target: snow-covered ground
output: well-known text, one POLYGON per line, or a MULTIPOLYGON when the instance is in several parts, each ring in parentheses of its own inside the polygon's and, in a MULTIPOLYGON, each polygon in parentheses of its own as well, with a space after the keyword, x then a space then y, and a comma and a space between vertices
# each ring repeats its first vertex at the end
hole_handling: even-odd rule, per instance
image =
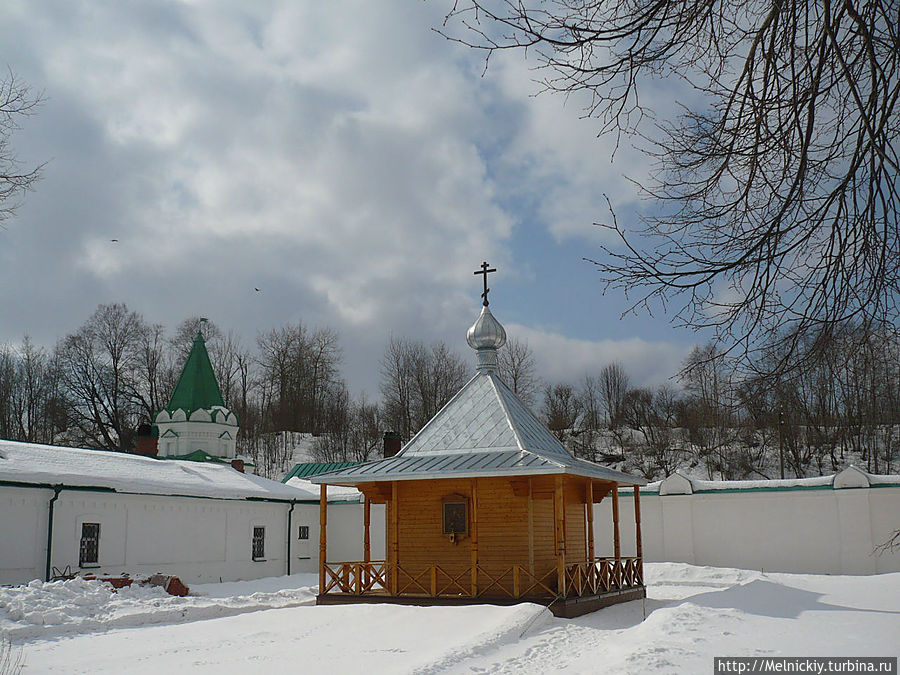
POLYGON ((115 592, 110 585, 96 580, 87 581, 80 578, 47 583, 36 580, 25 586, 0 588, 0 633, 19 643, 33 639, 47 639, 66 634, 80 634, 122 627, 131 627, 163 623, 180 623, 270 609, 314 604, 318 578, 316 574, 298 574, 252 581, 193 585, 187 598, 168 595, 162 588, 134 585, 115 592))
POLYGON ((1 591, 0 625, 11 632, 26 661, 23 673, 147 673, 170 672, 245 673, 249 672, 366 673, 547 673, 660 673, 711 672, 714 656, 763 655, 897 656, 900 651, 900 574, 861 577, 772 574, 671 563, 647 564, 648 599, 616 606, 574 620, 554 619, 545 608, 532 604, 504 607, 309 606, 314 590, 311 575, 197 587, 200 596, 174 599, 146 589, 115 595, 73 585, 65 598, 61 586, 44 585, 1 591), (26 615, 37 606, 42 615, 64 620, 37 631, 26 615))

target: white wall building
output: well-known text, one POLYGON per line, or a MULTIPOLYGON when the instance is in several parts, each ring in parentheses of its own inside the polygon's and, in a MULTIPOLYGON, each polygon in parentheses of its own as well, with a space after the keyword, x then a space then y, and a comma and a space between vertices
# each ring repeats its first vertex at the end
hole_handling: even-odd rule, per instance
MULTIPOLYGON (((67 568, 75 573, 147 575, 158 572, 178 576, 186 583, 243 580, 318 569, 318 493, 239 472, 227 465, 158 459, 128 454, 0 441, 0 584, 20 584, 35 579, 48 579, 67 568)), ((362 509, 357 492, 331 496, 335 504, 329 526, 336 555, 361 557, 362 509)))
MULTIPOLYGON (((835 475, 801 479, 746 481, 707 481, 676 474, 640 489, 644 560, 651 562, 668 561, 779 572, 833 574, 874 574, 900 571, 900 551, 879 553, 874 550, 900 528, 900 476, 872 475, 852 466, 835 475)), ((607 542, 612 528, 611 498, 595 506, 595 542, 607 542)), ((633 555, 633 525, 627 518, 620 521, 623 554, 633 555)), ((620 508, 629 507, 634 494, 630 491, 620 492, 620 508)), ((598 555, 611 555, 600 546, 598 555)))

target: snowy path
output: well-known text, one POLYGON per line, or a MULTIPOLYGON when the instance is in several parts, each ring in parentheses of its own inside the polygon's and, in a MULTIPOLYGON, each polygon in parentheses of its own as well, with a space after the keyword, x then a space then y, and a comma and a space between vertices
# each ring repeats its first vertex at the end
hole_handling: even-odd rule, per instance
POLYGON ((541 631, 514 644, 506 644, 488 654, 461 662, 444 673, 568 673, 711 672, 713 656, 810 656, 897 656, 900 652, 900 573, 873 577, 837 577, 806 575, 769 574, 671 564, 647 565, 651 584, 646 603, 647 619, 642 622, 641 602, 620 605, 570 621, 554 620, 541 631))
MULTIPOLYGON (((168 626, 148 626, 24 641, 24 673, 154 673, 161 672, 236 673, 256 672, 365 673, 664 673, 711 672, 714 655, 841 655, 896 656, 900 651, 900 574, 864 577, 764 574, 750 571, 696 567, 679 564, 646 565, 650 588, 643 622, 641 601, 617 606, 574 620, 553 619, 543 607, 525 604, 514 607, 403 607, 380 605, 284 608, 168 626)), ((220 595, 234 592, 223 585, 220 595)))

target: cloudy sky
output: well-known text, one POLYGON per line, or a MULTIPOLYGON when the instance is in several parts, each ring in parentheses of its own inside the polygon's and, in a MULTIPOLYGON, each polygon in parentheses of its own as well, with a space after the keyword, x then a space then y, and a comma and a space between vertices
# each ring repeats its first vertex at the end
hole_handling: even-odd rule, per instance
POLYGON ((648 162, 626 145, 611 160, 614 139, 596 139, 597 122, 582 119, 578 103, 536 93, 535 74, 520 53, 494 59, 483 77, 483 57, 436 34, 450 0, 213 2, 5 0, 0 7, 0 63, 45 95, 46 102, 13 138, 15 150, 26 164, 48 161, 42 181, 0 233, 0 341, 19 342, 25 333, 46 346, 80 326, 99 303, 123 302, 149 319, 172 327, 188 316, 204 315, 252 343, 257 332, 300 319, 310 326, 331 326, 342 336, 345 376, 354 390, 376 394, 379 359, 391 334, 429 341, 441 339, 468 357, 463 335, 480 310, 480 279, 472 273, 484 259, 500 270, 491 277, 491 308, 510 334, 529 341, 546 380, 574 380, 612 360, 622 360, 636 382, 659 383, 671 375, 698 336, 671 327, 664 316, 620 317, 627 301, 618 293, 603 294, 596 272, 581 258, 595 256, 602 233, 592 223, 606 218, 604 192, 612 199, 621 225, 634 226, 642 203, 624 176, 640 179, 648 162))

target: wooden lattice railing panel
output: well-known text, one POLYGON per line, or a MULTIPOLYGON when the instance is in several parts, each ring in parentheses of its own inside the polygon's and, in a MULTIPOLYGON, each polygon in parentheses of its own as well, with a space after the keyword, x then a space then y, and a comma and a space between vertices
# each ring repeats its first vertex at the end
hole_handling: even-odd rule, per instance
POLYGON ((322 593, 332 592, 359 595, 381 594, 438 597, 507 598, 513 599, 528 598, 580 597, 642 586, 642 560, 633 558, 598 558, 592 561, 583 561, 567 564, 565 571, 565 584, 561 594, 557 586, 556 569, 550 569, 542 575, 531 574, 526 566, 516 565, 498 571, 480 565, 476 566, 477 592, 472 594, 472 567, 449 571, 438 565, 431 565, 415 570, 389 565, 384 561, 329 563, 325 565, 326 583, 322 593), (390 589, 390 572, 396 570, 397 589, 390 589))
POLYGON ((328 593, 334 589, 338 592, 359 595, 375 593, 383 593, 387 591, 387 565, 385 561, 357 562, 325 563, 325 572, 326 584, 324 589, 320 589, 320 593, 328 593))
POLYGON ((598 558, 593 561, 570 563, 566 568, 566 578, 565 597, 581 597, 585 595, 594 594, 616 590, 639 587, 643 585, 641 558, 598 558))

